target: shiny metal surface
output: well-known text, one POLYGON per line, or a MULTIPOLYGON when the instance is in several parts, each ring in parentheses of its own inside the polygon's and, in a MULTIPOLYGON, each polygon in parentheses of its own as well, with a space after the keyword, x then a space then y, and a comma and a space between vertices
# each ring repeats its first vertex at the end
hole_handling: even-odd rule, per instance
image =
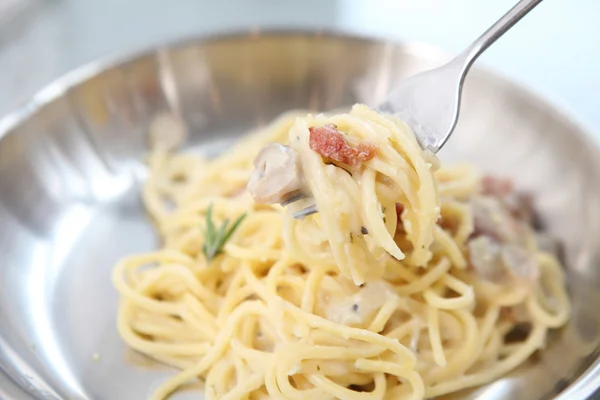
POLYGON ((459 115, 463 84, 467 73, 474 62, 483 52, 535 7, 542 0, 521 0, 479 37, 464 51, 449 62, 437 68, 420 73, 405 80, 392 89, 385 101, 377 108, 382 111, 396 114, 412 128, 422 148, 437 153, 449 138, 456 126, 459 115))
MULTIPOLYGON (((189 148, 209 155, 219 152, 248 129, 266 123, 281 112, 293 108, 326 110, 360 101, 376 105, 396 80, 441 64, 448 58, 422 45, 402 45, 325 34, 267 33, 188 42, 151 51, 137 57, 89 66, 47 87, 22 109, 0 122, 0 289, 0 366, 21 388, 22 394, 7 393, 6 398, 135 400, 146 398, 159 380, 174 372, 127 350, 115 332, 115 315, 118 299, 108 276, 114 263, 125 254, 153 249, 158 243, 140 202, 139 185, 146 172, 141 158, 146 150, 148 124, 155 115, 167 111, 183 116, 191 132, 189 148)), ((600 364, 596 359, 600 343, 600 247, 595 243, 600 234, 600 152, 581 129, 560 112, 532 94, 485 71, 473 70, 465 82, 462 116, 452 139, 439 154, 445 161, 472 161, 488 171, 513 177, 521 189, 533 192, 545 227, 564 242, 569 289, 574 304, 573 317, 565 329, 553 335, 547 349, 510 376, 479 389, 453 397, 472 399, 581 399, 589 396, 600 383, 600 364)), ((175 399, 198 398, 198 393, 186 391, 175 399)))

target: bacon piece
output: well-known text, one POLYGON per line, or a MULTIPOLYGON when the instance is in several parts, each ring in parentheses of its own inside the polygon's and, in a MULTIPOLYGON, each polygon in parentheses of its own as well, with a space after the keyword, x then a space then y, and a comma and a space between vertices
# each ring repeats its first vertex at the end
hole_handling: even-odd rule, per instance
POLYGON ((309 143, 310 148, 322 156, 331 160, 337 162, 354 167, 358 166, 374 157, 377 149, 375 145, 366 141, 360 142, 357 147, 352 147, 341 132, 337 130, 336 124, 327 124, 320 127, 309 127, 310 134, 309 143))
POLYGON ((514 190, 513 182, 508 179, 499 178, 487 175, 482 178, 481 182, 482 186, 482 191, 484 195, 490 195, 496 197, 504 197, 511 194, 514 190))

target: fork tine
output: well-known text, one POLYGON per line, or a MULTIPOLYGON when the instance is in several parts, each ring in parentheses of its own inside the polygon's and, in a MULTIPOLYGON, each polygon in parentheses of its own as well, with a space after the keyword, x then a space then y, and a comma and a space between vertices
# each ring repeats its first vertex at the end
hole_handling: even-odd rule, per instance
POLYGON ((298 219, 302 219, 307 216, 310 215, 314 214, 318 212, 316 204, 310 206, 300 210, 292 214, 293 218, 298 219))
POLYGON ((294 202, 304 199, 308 197, 306 194, 302 193, 298 193, 298 194, 293 195, 288 198, 280 203, 280 205, 284 207, 294 202))
MULTIPOLYGON (((307 216, 318 212, 316 204, 312 204, 314 205, 309 206, 298 211, 292 214, 293 218, 298 219, 302 219, 307 216)), ((292 203, 308 198, 309 196, 301 192, 291 196, 280 204, 284 207, 292 203)))

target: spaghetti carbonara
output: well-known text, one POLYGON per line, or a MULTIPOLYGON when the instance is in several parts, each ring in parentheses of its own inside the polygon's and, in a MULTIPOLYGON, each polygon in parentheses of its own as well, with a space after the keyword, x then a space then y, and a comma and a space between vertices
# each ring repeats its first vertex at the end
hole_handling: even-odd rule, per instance
POLYGON ((217 159, 206 160, 198 156, 172 153, 170 146, 158 143, 149 158, 150 175, 143 189, 144 202, 164 243, 158 251, 126 257, 113 269, 113 281, 121 296, 117 330, 130 347, 181 371, 157 388, 152 398, 162 400, 188 382, 201 380, 206 399, 288 400, 297 399, 393 400, 430 398, 491 382, 525 362, 533 352, 544 347, 548 330, 564 325, 570 313, 562 269, 553 254, 542 250, 538 234, 534 230, 529 206, 508 181, 482 176, 471 166, 440 167, 435 156, 422 150, 406 124, 357 104, 349 113, 336 115, 287 113, 262 131, 254 132, 217 159), (317 213, 296 220, 291 213, 315 205, 317 213))

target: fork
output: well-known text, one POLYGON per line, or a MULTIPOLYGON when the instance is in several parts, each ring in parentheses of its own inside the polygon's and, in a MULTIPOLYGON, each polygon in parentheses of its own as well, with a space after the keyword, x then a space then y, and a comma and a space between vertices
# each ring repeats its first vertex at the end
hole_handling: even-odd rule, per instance
MULTIPOLYGON (((385 101, 375 108, 380 112, 394 114, 410 126, 422 148, 436 154, 446 142, 455 128, 459 114, 463 84, 465 77, 474 61, 493 43, 543 0, 521 0, 460 54, 450 61, 440 67, 417 74, 404 80, 389 93, 385 101)), ((301 219, 308 215, 318 212, 316 203, 291 214, 294 218, 301 219)), ((286 205, 307 197, 300 195, 289 199, 281 205, 286 205)))

